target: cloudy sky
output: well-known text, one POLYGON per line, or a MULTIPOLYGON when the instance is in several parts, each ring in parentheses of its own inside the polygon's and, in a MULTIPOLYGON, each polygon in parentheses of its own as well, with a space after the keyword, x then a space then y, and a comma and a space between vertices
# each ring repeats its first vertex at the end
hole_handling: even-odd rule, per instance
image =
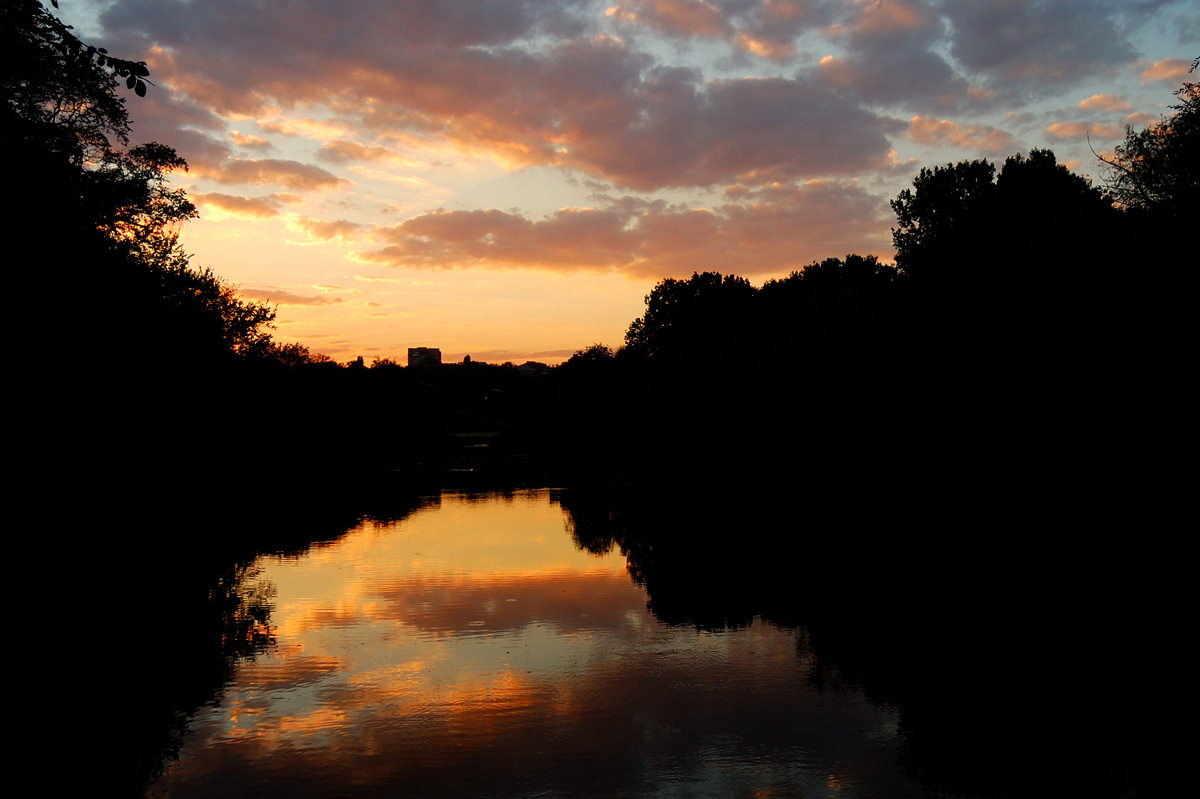
POLYGON ((175 147, 192 168, 178 179, 202 212, 181 234, 195 261, 238 284, 244 296, 278 305, 278 340, 301 342, 336 359, 392 357, 404 364, 408 346, 440 346, 446 359, 559 361, 591 343, 618 344, 658 279, 709 270, 741 274, 760 284, 818 259, 854 252, 892 258, 890 201, 923 166, 1051 148, 1071 168, 1096 176, 1093 154, 1119 143, 1128 123, 1140 128, 1165 114, 1200 47, 1200 18, 1194 0, 345 0, 62 0, 60 15, 89 42, 149 65, 154 86, 145 100, 129 95, 135 141, 157 140, 175 147))

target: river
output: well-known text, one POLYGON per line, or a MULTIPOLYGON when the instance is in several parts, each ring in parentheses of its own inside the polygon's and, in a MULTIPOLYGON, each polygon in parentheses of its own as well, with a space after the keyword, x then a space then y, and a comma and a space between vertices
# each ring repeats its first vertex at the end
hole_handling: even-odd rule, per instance
POLYGON ((597 556, 581 549, 572 538, 570 517, 547 490, 502 495, 444 495, 398 522, 366 521, 331 544, 311 549, 300 557, 260 557, 239 590, 267 599, 271 645, 238 665, 220 700, 195 712, 180 752, 148 794, 157 797, 591 796, 600 797, 927 796, 928 792, 900 764, 896 709, 867 699, 857 688, 812 679, 814 664, 801 631, 757 620, 720 630, 661 622, 649 611, 645 588, 633 580, 619 551, 597 556))
POLYGON ((121 648, 101 660, 115 665, 109 693, 131 697, 117 745, 138 759, 135 793, 156 797, 876 797, 1155 796, 1174 737, 1146 691, 1173 673, 1184 605, 1151 581, 1139 555, 1083 545, 1075 536, 949 522, 911 535, 811 514, 785 498, 706 495, 623 502, 608 494, 531 490, 502 493, 446 493, 407 500, 349 525, 314 519, 315 535, 286 535, 212 580, 206 568, 133 570, 122 583, 141 624, 135 637, 102 636, 121 648))

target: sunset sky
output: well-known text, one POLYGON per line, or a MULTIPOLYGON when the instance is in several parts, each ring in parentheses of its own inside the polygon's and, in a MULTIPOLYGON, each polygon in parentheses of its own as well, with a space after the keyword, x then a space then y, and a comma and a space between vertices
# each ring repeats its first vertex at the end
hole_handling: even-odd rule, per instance
POLYGON ((712 270, 743 275, 760 284, 820 259, 854 252, 892 258, 890 201, 923 166, 1051 148, 1069 166, 1096 178, 1094 155, 1121 142, 1127 124, 1140 128, 1166 114, 1200 47, 1200 16, 1194 0, 631 0, 288 0, 61 0, 59 14, 85 41, 149 65, 153 86, 145 100, 128 93, 135 142, 154 140, 173 146, 192 167, 175 182, 187 190, 202 214, 181 232, 193 260, 237 284, 245 297, 278 305, 277 340, 300 342, 339 361, 389 356, 404 364, 408 346, 441 347, 445 360, 558 362, 596 341, 616 346, 658 279, 712 270))

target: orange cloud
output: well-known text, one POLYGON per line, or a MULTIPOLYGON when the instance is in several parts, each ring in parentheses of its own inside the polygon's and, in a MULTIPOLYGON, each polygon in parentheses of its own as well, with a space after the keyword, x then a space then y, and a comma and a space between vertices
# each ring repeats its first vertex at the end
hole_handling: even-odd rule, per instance
POLYGON ((245 218, 264 218, 278 215, 280 207, 285 204, 300 201, 295 195, 279 193, 260 198, 251 198, 214 192, 192 196, 200 207, 210 207, 218 209, 228 214, 245 218))
MULTIPOLYGON (((386 148, 356 144, 366 134, 385 140, 490 158, 506 166, 549 165, 570 168, 638 190, 719 184, 757 173, 791 179, 819 174, 852 175, 871 169, 887 156, 893 121, 805 73, 788 78, 706 80, 700 69, 660 64, 654 56, 612 36, 583 36, 573 11, 541 3, 504 14, 490 7, 464 18, 449 14, 441 4, 367 4, 346 11, 335 47, 321 35, 329 12, 313 0, 299 0, 286 18, 251 9, 239 10, 237 23, 189 9, 171 12, 144 9, 136 16, 120 3, 111 20, 171 40, 170 86, 210 113, 254 116, 260 129, 329 141, 321 156, 334 163, 386 158, 386 148), (335 110, 329 118, 289 116, 287 112, 314 108, 335 110), (546 46, 528 47, 521 42, 551 29, 546 46)), ((810 4, 789 1, 732 6, 697 0, 647 0, 621 5, 687 36, 724 36, 767 57, 786 57, 798 32, 822 19, 810 4)), ((295 189, 337 185, 329 174, 282 172, 269 161, 239 161, 204 173, 224 182, 280 182, 295 189)), ((897 86, 931 73, 931 64, 912 62, 897 86)))
POLYGON ((732 27, 719 9, 713 5, 702 0, 636 0, 609 8, 607 13, 626 22, 644 24, 670 35, 698 37, 714 37, 727 35, 732 27))
POLYGON ((257 185, 272 183, 299 190, 309 190, 335 188, 342 183, 341 179, 329 172, 318 167, 289 160, 267 159, 236 159, 221 165, 201 165, 194 170, 200 175, 224 184, 235 183, 257 185))
POLYGON ((1143 81, 1176 81, 1184 79, 1189 73, 1191 62, 1180 58, 1170 57, 1153 63, 1140 74, 1143 81))
POLYGON ((884 34, 891 36, 899 31, 914 30, 930 25, 933 20, 931 9, 923 4, 907 3, 900 0, 878 0, 864 7, 861 17, 853 25, 853 32, 862 35, 884 34))
POLYGON ((1090 136, 1094 138, 1111 139, 1122 138, 1125 134, 1125 129, 1123 125, 1117 124, 1102 125, 1085 122, 1074 122, 1070 123, 1053 123, 1045 129, 1046 133, 1059 139, 1082 138, 1090 136))
POLYGON ((649 30, 674 38, 723 39, 732 46, 762 58, 783 61, 795 56, 795 38, 806 28, 816 28, 823 18, 813 3, 802 0, 771 0, 747 3, 707 2, 703 0, 632 0, 606 9, 606 15, 624 24, 649 30))
POLYGON ((389 229, 376 229, 375 236, 387 243, 382 249, 355 256, 365 261, 416 268, 449 268, 506 266, 557 270, 613 270, 640 276, 676 275, 711 269, 745 274, 784 273, 833 252, 859 250, 868 244, 874 252, 890 253, 890 217, 884 202, 852 185, 816 180, 799 186, 786 183, 755 189, 737 187, 726 194, 732 200, 715 209, 683 208, 626 199, 603 209, 563 209, 540 222, 502 211, 436 211, 418 216, 389 229))
POLYGON ((272 145, 267 139, 258 136, 243 134, 236 130, 232 130, 229 138, 237 145, 248 149, 265 150, 272 149, 272 145))
POLYGON ((563 209, 544 221, 534 222, 517 215, 499 211, 437 211, 412 218, 389 230, 377 230, 377 236, 393 243, 377 253, 361 256, 366 260, 398 265, 442 268, 474 265, 605 268, 628 261, 636 242, 623 228, 623 221, 617 214, 591 209, 563 209))
POLYGON ((324 159, 339 163, 345 163, 357 161, 369 161, 396 158, 396 154, 381 146, 366 146, 359 143, 347 140, 337 140, 339 141, 328 142, 323 145, 320 155, 324 159))
POLYGON ((276 305, 316 306, 343 303, 341 298, 318 295, 314 296, 304 296, 278 289, 249 289, 239 288, 237 293, 248 300, 265 302, 276 305))
POLYGON ((1128 101, 1118 95, 1106 94, 1095 94, 1079 103, 1078 107, 1082 109, 1110 111, 1121 111, 1130 110, 1131 106, 1128 101))
POLYGON ((743 49, 759 57, 777 60, 786 60, 795 54, 795 47, 793 43, 789 42, 780 43, 765 39, 756 38, 748 34, 743 33, 737 37, 736 44, 743 49))
POLYGON ((1007 132, 985 125, 963 127, 946 119, 940 120, 924 116, 914 116, 910 121, 908 138, 917 143, 929 145, 939 145, 947 143, 988 153, 998 153, 1011 152, 1019 147, 1017 141, 1007 132))
POLYGON ((301 231, 312 239, 320 241, 328 241, 336 239, 344 241, 354 239, 368 226, 346 220, 325 221, 311 218, 297 217, 289 221, 288 227, 301 231))

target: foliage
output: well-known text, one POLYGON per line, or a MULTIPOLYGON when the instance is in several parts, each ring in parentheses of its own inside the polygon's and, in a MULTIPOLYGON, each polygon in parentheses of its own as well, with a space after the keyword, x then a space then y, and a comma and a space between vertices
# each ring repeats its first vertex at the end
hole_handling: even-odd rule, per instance
POLYGON ((576 351, 566 363, 599 363, 611 361, 615 357, 612 348, 600 343, 595 343, 589 347, 576 351))
POLYGON ((869 332, 880 327, 888 320, 895 305, 898 273, 894 266, 880 263, 875 255, 848 254, 845 259, 829 258, 811 264, 781 280, 767 281, 759 292, 756 315, 757 322, 771 331, 768 337, 779 344, 792 348, 823 338, 845 338, 869 332))
POLYGON ((143 97, 149 72, 144 62, 134 62, 114 57, 103 48, 85 45, 37 0, 7 0, 0 9, 0 27, 7 68, 0 80, 5 96, 6 134, 44 150, 62 153, 76 166, 96 162, 109 148, 110 137, 124 145, 128 140, 129 122, 123 99, 117 95, 117 76, 124 78, 127 86, 143 97))
POLYGON ((169 186, 170 172, 187 169, 187 163, 170 147, 154 142, 129 148, 130 118, 118 90, 120 78, 139 95, 145 95, 146 64, 114 58, 103 49, 85 45, 67 27, 36 0, 13 0, 0 7, 1 41, 10 66, 0 78, 4 91, 2 131, 7 152, 17 154, 11 176, 21 196, 13 213, 14 228, 30 239, 42 242, 42 259, 68 291, 60 293, 64 317, 92 337, 102 330, 122 340, 122 345, 156 358, 264 357, 273 351, 268 331, 276 313, 269 306, 241 301, 233 287, 206 268, 194 268, 178 242, 177 225, 196 216, 196 209, 183 191, 169 186))
POLYGON ((559 366, 556 371, 562 375, 584 379, 601 379, 614 373, 618 363, 617 356, 613 349, 601 343, 595 343, 587 347, 576 351, 573 355, 559 366))
POLYGON ((1116 147, 1112 154, 1098 156, 1106 165, 1108 187, 1121 207, 1149 211, 1167 216, 1193 219, 1200 208, 1200 83, 1186 82, 1178 92, 1180 103, 1170 106, 1175 113, 1137 133, 1128 126, 1124 143, 1116 147))
POLYGON ((153 248, 155 242, 172 235, 171 230, 174 225, 197 216, 196 210, 183 190, 169 188, 168 173, 178 169, 187 170, 187 164, 173 149, 157 143, 149 143, 124 151, 108 151, 93 169, 85 171, 84 176, 89 185, 87 194, 94 204, 93 212, 96 226, 114 239, 128 243, 138 249, 153 248))
POLYGON ((975 227, 995 201, 995 166, 984 159, 940 167, 922 168, 913 182, 913 189, 904 189, 891 204, 900 225, 892 231, 897 254, 896 261, 901 270, 910 275, 921 277, 939 277, 946 266, 944 255, 962 248, 975 232, 975 227))
POLYGON ((308 347, 298 343, 281 344, 273 343, 270 354, 271 359, 286 367, 298 367, 306 364, 319 362, 318 359, 331 360, 320 354, 315 355, 311 353, 308 347))
POLYGON ((640 355, 652 358, 670 355, 703 357, 707 348, 728 341, 728 337, 742 331, 751 314, 751 304, 756 290, 745 278, 712 272, 694 273, 689 280, 663 279, 645 299, 647 308, 643 316, 631 323, 626 333, 626 348, 640 355))
POLYGON ((1111 199, 1087 180, 1058 163, 1052 151, 1034 148, 1027 156, 1009 156, 997 176, 995 164, 980 160, 921 170, 910 189, 903 190, 892 203, 900 225, 892 231, 898 268, 928 291, 978 294, 1017 290, 1024 284, 1004 271, 1016 268, 1042 267, 1039 280, 1066 269, 1071 262, 1085 262, 1102 254, 1094 251, 1108 226, 1114 223, 1111 199))
POLYGON ((897 278, 896 267, 881 263, 875 255, 862 256, 855 254, 848 254, 844 260, 836 258, 827 258, 819 262, 814 262, 791 274, 782 280, 772 280, 764 284, 763 290, 768 291, 777 290, 790 286, 803 286, 810 291, 815 291, 826 287, 876 284, 887 285, 894 283, 897 278))
POLYGON ((402 368, 394 359, 390 358, 376 356, 373 360, 370 368, 374 370, 392 370, 402 368))

